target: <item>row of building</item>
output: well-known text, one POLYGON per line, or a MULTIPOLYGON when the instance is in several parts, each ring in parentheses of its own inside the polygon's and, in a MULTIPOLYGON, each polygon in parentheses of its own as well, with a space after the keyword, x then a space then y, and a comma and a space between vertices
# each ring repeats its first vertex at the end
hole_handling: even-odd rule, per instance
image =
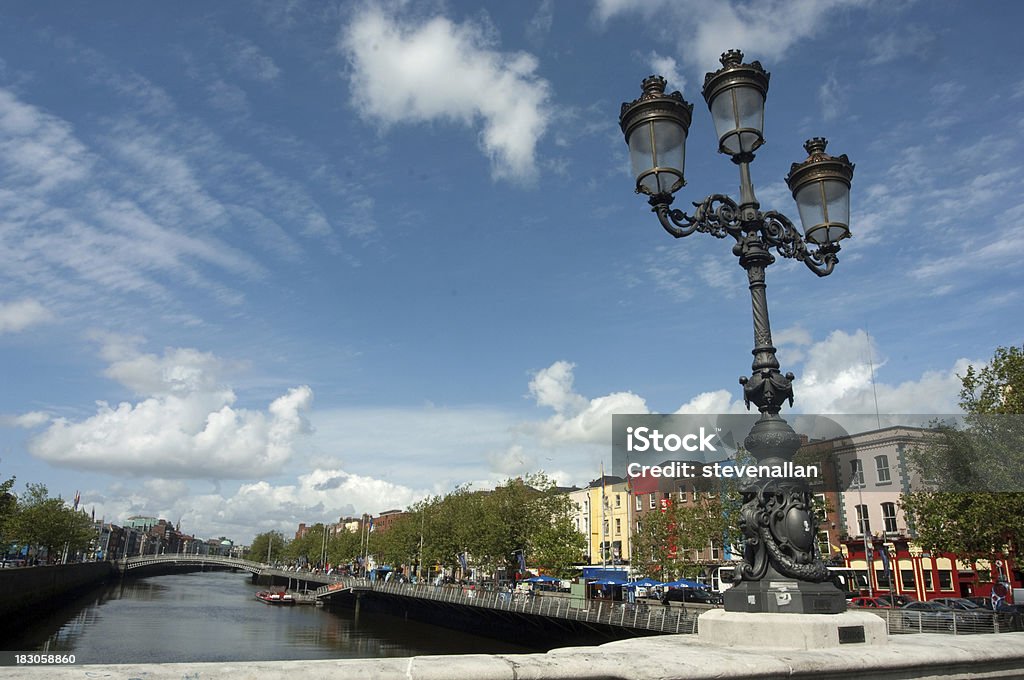
POLYGON ((143 555, 180 554, 235 556, 243 557, 243 547, 224 537, 202 540, 181 531, 180 526, 163 519, 144 516, 132 516, 121 526, 101 520, 95 523, 96 536, 89 559, 102 560, 114 560, 143 555))
MULTIPOLYGON (((926 600, 934 597, 989 596, 995 583, 1004 582, 1012 588, 1024 587, 1024 576, 1011 555, 998 560, 969 563, 952 554, 931 554, 915 544, 915 533, 900 505, 901 495, 925 488, 910 465, 908 453, 932 432, 922 428, 899 426, 814 441, 804 440, 797 457, 821 466, 821 476, 810 481, 819 522, 817 540, 820 554, 837 572, 846 571, 854 580, 854 588, 867 594, 892 592, 926 600)), ((628 478, 604 476, 592 481, 586 488, 568 491, 576 509, 575 526, 587 539, 590 565, 628 564, 632 539, 649 513, 665 511, 669 505, 701 502, 700 494, 717 494, 716 488, 695 480, 648 476, 628 478)), ((703 581, 719 589, 719 573, 740 557, 724 539, 686 556, 687 562, 701 568, 703 581)))
MULTIPOLYGON (((969 563, 952 554, 931 554, 915 544, 915 534, 900 505, 901 495, 924 488, 909 464, 909 452, 929 435, 930 430, 906 426, 895 426, 839 437, 811 441, 805 438, 797 457, 821 466, 821 475, 810 481, 819 522, 817 540, 820 554, 837 572, 844 571, 852 580, 852 589, 867 593, 895 592, 920 599, 991 594, 994 584, 1002 582, 1013 588, 1024 588, 1024 577, 1011 555, 998 561, 969 563)), ((570 500, 575 528, 585 537, 586 554, 581 565, 629 569, 633 538, 650 513, 664 512, 670 505, 700 503, 702 494, 717 494, 717 487, 702 482, 700 473, 693 479, 645 476, 628 478, 604 474, 583 487, 559 488, 570 500)), ((702 572, 699 579, 718 589, 723 587, 718 578, 740 557, 724 537, 684 558, 702 572)), ((327 526, 328 536, 343 531, 387 531, 391 524, 409 513, 391 509, 376 516, 347 517, 327 526)), ((300 523, 295 538, 303 537, 311 528, 300 523)))

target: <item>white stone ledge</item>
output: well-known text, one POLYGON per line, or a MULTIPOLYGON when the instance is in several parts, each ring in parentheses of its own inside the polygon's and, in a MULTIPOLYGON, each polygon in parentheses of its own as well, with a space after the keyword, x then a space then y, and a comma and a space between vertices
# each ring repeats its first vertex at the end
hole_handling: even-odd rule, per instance
POLYGON ((1024 632, 995 635, 958 636, 923 634, 890 637, 887 645, 852 644, 826 650, 772 650, 740 646, 741 640, 734 646, 702 643, 693 635, 661 636, 619 641, 600 646, 556 649, 546 654, 421 656, 408 658, 290 661, 60 666, 0 668, 0 679, 97 680, 240 680, 250 678, 262 680, 394 680, 570 680, 581 679, 666 680, 821 678, 944 678, 1024 678, 1024 632))

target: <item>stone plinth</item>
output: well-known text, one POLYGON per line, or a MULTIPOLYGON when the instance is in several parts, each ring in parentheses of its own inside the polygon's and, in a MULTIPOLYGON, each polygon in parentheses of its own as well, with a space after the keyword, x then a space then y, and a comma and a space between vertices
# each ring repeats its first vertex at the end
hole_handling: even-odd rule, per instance
POLYGON ((878 616, 867 612, 849 611, 838 614, 790 614, 733 612, 717 609, 706 612, 700 616, 698 626, 699 638, 701 642, 721 644, 725 642, 736 646, 810 650, 844 646, 887 645, 887 633, 885 621, 878 616))

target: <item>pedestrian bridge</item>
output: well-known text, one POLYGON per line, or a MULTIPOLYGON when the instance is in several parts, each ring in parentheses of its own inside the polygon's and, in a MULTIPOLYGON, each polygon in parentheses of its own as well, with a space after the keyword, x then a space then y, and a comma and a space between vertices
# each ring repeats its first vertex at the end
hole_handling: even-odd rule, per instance
POLYGON ((127 574, 131 571, 142 568, 167 565, 188 566, 214 566, 245 570, 257 577, 270 568, 266 565, 234 557, 209 555, 169 554, 161 555, 145 555, 119 560, 116 564, 122 576, 127 574))

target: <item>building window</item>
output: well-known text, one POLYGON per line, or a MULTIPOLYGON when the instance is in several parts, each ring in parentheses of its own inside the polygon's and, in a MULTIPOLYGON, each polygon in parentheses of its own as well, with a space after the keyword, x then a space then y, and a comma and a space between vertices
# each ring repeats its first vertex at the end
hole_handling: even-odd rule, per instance
POLYGON ((900 573, 901 576, 902 588, 906 590, 910 590, 915 588, 916 584, 913 570, 901 570, 900 573))
POLYGON ((635 503, 637 512, 638 511, 642 511, 642 496, 638 494, 635 498, 635 503))
POLYGON ((851 463, 851 471, 852 475, 851 482, 852 487, 864 487, 864 473, 862 463, 859 459, 854 459, 851 463))
POLYGON ((938 570, 938 576, 939 590, 946 591, 953 591, 952 572, 949 570, 938 570))
POLYGON ((721 559, 721 552, 718 546, 713 543, 711 545, 711 559, 716 561, 721 559))
POLYGON ((636 532, 639 534, 642 530, 642 525, 640 520, 637 520, 636 525, 636 532))
POLYGON ((620 509, 621 505, 621 498, 619 493, 615 494, 615 507, 620 509))
POLYGON ((826 531, 818 531, 818 545, 819 555, 824 558, 828 558, 831 554, 831 547, 828 532, 826 531))
POLYGON ((621 534, 621 519, 616 517, 615 522, 615 534, 617 535, 621 534))
POLYGON ((881 503, 884 528, 885 533, 897 533, 898 529, 897 530, 896 507, 894 502, 881 503))
POLYGON ((924 569, 922 573, 924 588, 927 591, 931 591, 933 587, 933 582, 932 573, 931 569, 924 569))
POLYGON ((878 484, 887 484, 891 483, 891 477, 887 455, 880 455, 875 457, 878 484))
POLYGON ((678 490, 678 496, 680 502, 687 502, 687 493, 685 485, 681 485, 678 490))
POLYGON ((859 536, 870 535, 870 524, 868 511, 868 507, 865 505, 856 505, 856 511, 858 524, 859 536))
POLYGON ((652 492, 649 497, 649 508, 654 510, 657 506, 656 493, 652 492))
POLYGON ((821 524, 825 523, 827 519, 827 500, 825 494, 815 494, 813 498, 813 507, 814 515, 818 523, 821 524))

